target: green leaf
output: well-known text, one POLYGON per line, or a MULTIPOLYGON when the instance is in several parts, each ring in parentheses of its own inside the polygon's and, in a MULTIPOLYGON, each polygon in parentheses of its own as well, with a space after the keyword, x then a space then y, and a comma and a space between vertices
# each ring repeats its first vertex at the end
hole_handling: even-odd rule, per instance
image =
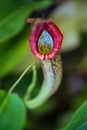
POLYGON ((22 34, 16 41, 16 38, 13 42, 13 45, 8 48, 6 49, 8 50, 4 50, 5 53, 2 52, 2 54, 0 54, 0 78, 4 76, 9 72, 19 63, 20 63, 20 62, 28 52, 29 50, 28 44, 28 40, 27 36, 28 38, 27 34, 25 37, 24 34, 22 39, 22 34))
MULTIPOLYGON (((26 18, 29 14, 30 12, 31 14, 32 8, 28 8, 30 7, 28 5, 24 3, 25 4, 20 5, 19 3, 19 8, 16 9, 16 7, 14 11, 11 11, 9 14, 9 10, 7 16, 5 17, 4 18, 1 22, 0 20, 0 43, 2 43, 9 39, 10 38, 16 35, 21 31, 25 24, 25 20, 26 18)), ((10 1, 8 1, 9 4, 8 5, 9 9, 11 7, 12 9, 13 5, 15 8, 15 3, 18 4, 15 2, 14 4, 14 0, 13 1, 13 3, 11 2, 12 3, 9 8, 10 1)), ((6 4, 7 4, 7 2, 3 3, 6 4)), ((4 9, 4 5, 2 5, 3 7, 4 9)))
POLYGON ((82 126, 77 129, 79 130, 87 130, 87 120, 82 126))
POLYGON ((22 130, 25 124, 26 120, 26 110, 24 104, 20 98, 15 94, 6 95, 8 94, 4 91, 0 90, 0 130, 22 130))
POLYGON ((0 91, 0 110, 1 108, 1 104, 2 104, 4 99, 6 96, 7 95, 5 91, 1 90, 0 91))
MULTIPOLYGON (((14 39, 12 44, 11 46, 11 42, 9 46, 8 44, 8 47, 4 49, 3 50, 0 55, 0 78, 3 78, 5 76, 15 68, 20 62, 24 60, 25 57, 27 57, 29 61, 27 64, 27 66, 31 64, 33 63, 31 62, 34 62, 36 58, 34 60, 34 57, 29 49, 29 40, 28 42, 29 36, 29 31, 30 29, 25 28, 25 31, 24 29, 23 33, 20 34, 20 36, 14 39), (4 52, 6 53, 3 53, 4 52)), ((19 69, 17 68, 18 69, 17 71, 17 73, 19 69)), ((26 66, 25 64, 25 66, 24 69, 26 66)), ((19 67, 20 69, 20 66, 19 67)))
POLYGON ((87 130, 84 128, 87 128, 87 101, 86 101, 79 107, 81 108, 77 108, 79 109, 75 112, 67 126, 62 130, 87 130), (85 129, 82 129, 83 128, 85 129))
POLYGON ((22 30, 25 24, 25 20, 29 15, 30 17, 31 12, 37 10, 35 9, 40 9, 44 8, 50 4, 50 2, 49 1, 35 2, 34 0, 34 2, 31 0, 32 1, 24 0, 18 0, 20 1, 14 0, 8 0, 8 3, 7 0, 1 0, 0 3, 0 43, 2 43, 16 35, 22 30))

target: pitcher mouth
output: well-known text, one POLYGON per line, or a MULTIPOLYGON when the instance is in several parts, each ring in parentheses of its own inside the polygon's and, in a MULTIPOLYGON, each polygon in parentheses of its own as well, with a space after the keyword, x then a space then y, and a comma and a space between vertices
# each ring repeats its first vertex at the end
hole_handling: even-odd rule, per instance
POLYGON ((60 30, 59 29, 52 21, 48 20, 41 20, 40 22, 36 24, 37 25, 33 27, 31 33, 30 38, 29 42, 30 40, 30 47, 32 52, 38 59, 43 60, 51 59, 53 58, 57 55, 60 50, 63 37, 63 36, 60 30), (39 40, 41 35, 44 31, 45 30, 51 37, 52 38, 48 37, 50 38, 48 39, 49 43, 46 44, 48 45, 44 44, 45 42, 43 40, 43 38, 41 42, 43 42, 42 45, 40 42, 38 43, 39 40), (40 47, 42 47, 42 51, 41 49, 40 47), (50 39, 50 41, 49 40, 49 39, 50 39))

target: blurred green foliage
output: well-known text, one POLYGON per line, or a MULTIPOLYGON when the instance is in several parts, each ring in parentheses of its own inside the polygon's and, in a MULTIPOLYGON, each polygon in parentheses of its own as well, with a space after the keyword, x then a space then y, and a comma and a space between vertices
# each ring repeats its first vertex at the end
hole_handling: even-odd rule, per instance
POLYGON ((65 130, 76 130, 74 129, 81 130, 86 130, 87 126, 87 101, 86 101, 81 105, 83 106, 79 106, 81 107, 73 114, 73 116, 68 124, 64 129, 65 130))
POLYGON ((5 91, 1 91, 0 89, 0 129, 3 130, 19 130, 23 129, 24 126, 26 121, 26 109, 23 102, 22 101, 16 94, 12 94, 8 95, 7 94, 5 91))
POLYGON ((0 43, 1 45, 0 50, 0 77, 2 77, 9 73, 10 71, 14 69, 14 67, 18 65, 23 58, 27 54, 28 50, 28 38, 29 32, 26 28, 24 29, 24 28, 26 24, 26 18, 30 16, 33 11, 43 9, 47 7, 51 4, 51 1, 41 1, 43 2, 38 1, 38 2, 34 0, 18 0, 20 1, 11 0, 5 1, 7 0, 0 0, 0 43), (25 30, 22 34, 21 31, 23 30, 25 30))

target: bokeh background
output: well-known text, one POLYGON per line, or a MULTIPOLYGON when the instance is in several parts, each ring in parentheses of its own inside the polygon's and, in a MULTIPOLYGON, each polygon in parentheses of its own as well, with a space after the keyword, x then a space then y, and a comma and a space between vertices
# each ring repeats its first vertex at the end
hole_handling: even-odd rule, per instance
MULTIPOLYGON (((40 0, 0 0, 0 89, 7 91, 17 79, 29 64, 31 64, 36 61, 40 63, 37 66, 38 78, 37 82, 36 87, 33 93, 35 94, 39 91, 41 84, 43 80, 43 75, 40 62, 34 57, 30 50, 29 45, 29 38, 31 27, 29 24, 26 24, 26 20, 28 17, 35 18, 43 18, 47 19, 51 18, 54 22, 59 27, 63 34, 64 38, 62 46, 61 53, 63 64, 63 77, 62 82, 59 89, 55 94, 50 100, 40 107, 34 110, 27 110, 27 121, 24 130, 55 130, 64 127, 70 119, 75 110, 87 99, 87 4, 86 0, 80 1, 82 0, 40 0)), ((17 93, 22 99, 28 86, 31 82, 32 78, 32 71, 29 71, 19 84, 13 92, 17 93)))

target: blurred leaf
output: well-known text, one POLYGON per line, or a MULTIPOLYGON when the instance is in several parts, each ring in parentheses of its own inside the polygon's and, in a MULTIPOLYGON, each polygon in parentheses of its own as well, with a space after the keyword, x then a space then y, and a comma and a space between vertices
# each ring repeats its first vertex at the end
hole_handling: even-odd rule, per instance
POLYGON ((0 91, 0 108, 1 110, 1 105, 3 101, 6 96, 7 95, 5 91, 1 90, 0 91))
POLYGON ((5 43, 0 45, 0 78, 4 77, 7 74, 16 67, 29 52, 28 40, 29 38, 29 28, 28 28, 22 31, 24 32, 18 36, 17 36, 12 39, 11 38, 19 33, 24 26, 25 25, 25 21, 26 17, 30 15, 32 11, 39 10, 43 8, 47 7, 52 3, 48 1, 36 2, 32 0, 33 1, 21 0, 23 1, 8 0, 8 2, 5 1, 7 0, 1 0, 0 3, 0 20, 0 43, 5 43))
MULTIPOLYGON (((17 10, 15 6, 16 2, 14 2, 14 0, 13 1, 13 4, 12 1, 9 0, 8 2, 8 9, 11 7, 15 7, 15 10, 10 12, 10 14, 8 10, 7 9, 8 13, 6 18, 5 16, 4 18, 0 23, 0 43, 4 42, 11 37, 12 37, 18 33, 19 33, 21 29, 22 29, 25 24, 25 20, 26 18, 29 14, 30 12, 31 14, 32 8, 29 8, 29 5, 25 4, 25 3, 21 5, 19 3, 19 7, 17 10)), ((6 3, 7 5, 7 2, 4 0, 2 3, 2 4, 3 10, 6 3)), ((6 11, 6 8, 5 9, 6 11)))
POLYGON ((0 43, 2 43, 9 39, 10 38, 16 35, 21 31, 25 24, 25 19, 32 13, 30 12, 37 10, 35 9, 40 9, 44 8, 50 4, 50 2, 48 1, 37 2, 30 0, 31 1, 23 0, 19 1, 15 0, 8 0, 8 3, 7 0, 1 0, 0 3, 0 43))
POLYGON ((25 37, 24 34, 22 39, 22 34, 17 40, 15 39, 12 44, 14 45, 10 46, 7 50, 3 50, 6 52, 4 54, 3 52, 0 56, 0 77, 2 77, 8 73, 10 71, 19 63, 20 63, 20 62, 27 53, 28 51, 28 42, 27 44, 28 40, 27 35, 25 37))
POLYGON ((8 95, 8 98, 6 95, 8 94, 4 91, 0 90, 0 130, 22 130, 23 126, 24 127, 26 119, 26 110, 23 102, 22 101, 17 95, 13 94, 8 95), (4 106, 3 104, 4 102, 4 106))
POLYGON ((79 130, 87 130, 87 122, 86 122, 79 128, 77 129, 79 130))
POLYGON ((72 118, 68 124, 63 130, 74 130, 78 129, 79 130, 83 130, 79 128, 83 128, 82 127, 84 128, 87 127, 87 101, 85 101, 80 107, 79 109, 78 107, 78 109, 74 114, 72 117, 72 118))

